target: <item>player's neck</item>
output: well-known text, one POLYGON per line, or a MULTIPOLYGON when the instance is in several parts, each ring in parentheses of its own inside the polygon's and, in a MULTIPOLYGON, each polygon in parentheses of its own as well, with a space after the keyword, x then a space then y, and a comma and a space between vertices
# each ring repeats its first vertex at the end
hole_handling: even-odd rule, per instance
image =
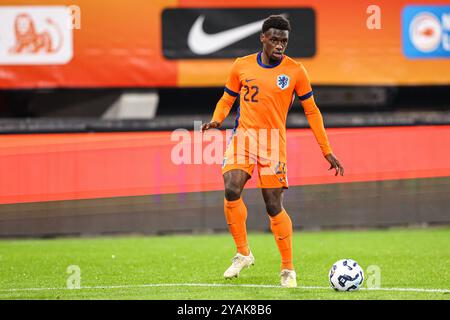
POLYGON ((270 65, 268 66, 276 64, 278 64, 276 63, 280 61, 274 60, 269 58, 264 51, 264 49, 261 54, 261 62, 265 65, 270 65))
POLYGON ((262 51, 261 58, 262 63, 266 65, 270 65, 274 63, 275 62, 271 60, 264 51, 262 51))

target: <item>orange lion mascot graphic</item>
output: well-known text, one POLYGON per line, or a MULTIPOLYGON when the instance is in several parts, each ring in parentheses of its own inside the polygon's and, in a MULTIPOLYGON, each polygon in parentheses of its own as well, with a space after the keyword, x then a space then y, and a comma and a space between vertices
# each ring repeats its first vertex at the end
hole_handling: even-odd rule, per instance
POLYGON ((53 43, 51 35, 47 30, 40 33, 36 32, 35 24, 30 15, 25 13, 22 13, 17 16, 14 24, 16 43, 14 47, 10 49, 10 52, 15 54, 24 53, 54 53, 60 50, 62 43, 62 36, 61 31, 51 18, 46 19, 47 24, 56 29, 59 37, 59 42, 57 46, 53 48, 53 43))

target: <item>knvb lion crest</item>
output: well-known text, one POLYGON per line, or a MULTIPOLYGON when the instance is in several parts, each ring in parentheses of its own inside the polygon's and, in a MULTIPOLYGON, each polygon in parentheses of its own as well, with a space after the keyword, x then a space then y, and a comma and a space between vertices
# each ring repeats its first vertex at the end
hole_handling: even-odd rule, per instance
POLYGON ((73 29, 71 25, 72 17, 69 7, 63 6, 0 6, 0 65, 52 65, 67 64, 72 60, 73 54, 73 29))
POLYGON ((46 53, 56 53, 62 48, 63 37, 61 27, 51 18, 45 18, 46 27, 50 27, 54 28, 57 34, 57 45, 52 37, 49 31, 45 30, 41 32, 37 32, 36 24, 31 15, 26 13, 21 13, 16 16, 14 23, 15 42, 14 46, 9 49, 9 53, 14 54, 29 53, 33 54, 46 53))
POLYGON ((277 80, 277 86, 281 89, 283 90, 289 87, 289 83, 290 79, 287 75, 281 74, 282 75, 278 75, 277 80))

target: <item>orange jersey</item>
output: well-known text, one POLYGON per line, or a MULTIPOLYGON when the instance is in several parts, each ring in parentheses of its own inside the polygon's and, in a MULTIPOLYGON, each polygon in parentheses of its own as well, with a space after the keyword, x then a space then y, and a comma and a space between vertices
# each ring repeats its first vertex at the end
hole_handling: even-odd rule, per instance
MULTIPOLYGON (((278 131, 279 141, 278 146, 279 150, 278 159, 282 162, 286 162, 286 119, 295 97, 294 95, 297 94, 305 110, 306 115, 324 154, 332 153, 324 130, 322 118, 320 112, 314 103, 313 94, 308 75, 302 64, 285 55, 280 61, 272 65, 266 65, 261 61, 261 51, 235 60, 226 83, 224 96, 218 104, 213 116, 213 121, 222 122, 227 115, 236 97, 240 96, 239 105, 234 128, 245 132, 251 129, 258 131, 262 129, 274 129, 278 131)), ((266 131, 268 136, 270 138, 270 131, 266 131)), ((269 148, 269 153, 274 151, 269 148)))

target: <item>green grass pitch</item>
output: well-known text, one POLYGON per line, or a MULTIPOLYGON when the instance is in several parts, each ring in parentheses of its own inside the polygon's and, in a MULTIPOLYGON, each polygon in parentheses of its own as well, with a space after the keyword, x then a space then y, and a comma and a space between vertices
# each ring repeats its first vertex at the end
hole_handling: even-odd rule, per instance
POLYGON ((308 232, 294 231, 294 255, 299 288, 287 289, 279 287, 279 254, 272 235, 268 233, 253 233, 249 235, 249 241, 256 260, 254 267, 243 270, 239 278, 231 281, 222 278, 223 272, 229 265, 234 254, 233 239, 227 234, 147 237, 139 236, 36 240, 0 240, 0 299, 219 299, 260 299, 264 300, 279 299, 450 299, 450 227, 421 229, 399 229, 364 231, 332 231, 308 232), (377 265, 381 271, 381 290, 367 290, 365 281, 363 289, 355 292, 335 292, 329 285, 328 272, 333 262, 343 258, 355 259, 366 271, 366 280, 371 276, 367 272, 368 265, 377 265), (80 270, 80 289, 67 289, 68 278, 74 275, 67 272, 70 265, 77 265, 80 270))

